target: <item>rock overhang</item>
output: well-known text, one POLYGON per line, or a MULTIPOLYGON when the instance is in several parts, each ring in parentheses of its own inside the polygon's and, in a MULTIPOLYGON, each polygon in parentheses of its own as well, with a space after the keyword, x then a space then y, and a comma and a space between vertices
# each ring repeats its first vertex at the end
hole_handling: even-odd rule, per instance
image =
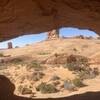
POLYGON ((98 34, 100 34, 100 27, 99 29, 100 23, 100 1, 98 0, 58 0, 19 0, 21 1, 15 0, 0 0, 0 37, 0 41, 4 41, 10 39, 23 35, 30 34, 36 34, 42 32, 49 31, 55 28, 68 27, 76 27, 84 29, 89 29, 94 31, 98 34))

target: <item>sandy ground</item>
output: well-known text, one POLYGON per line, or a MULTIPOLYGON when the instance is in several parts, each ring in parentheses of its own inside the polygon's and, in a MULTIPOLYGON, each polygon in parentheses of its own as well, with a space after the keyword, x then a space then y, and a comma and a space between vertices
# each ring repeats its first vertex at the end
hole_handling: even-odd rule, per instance
MULTIPOLYGON (((17 48, 13 49, 5 50, 2 52, 6 55, 11 55, 11 57, 22 56, 27 56, 31 58, 27 60, 37 59, 41 60, 45 59, 54 54, 56 53, 60 54, 58 53, 76 54, 77 56, 77 54, 85 56, 91 59, 90 61, 91 65, 91 67, 98 67, 96 68, 100 69, 100 40, 92 39, 91 40, 85 39, 57 39, 59 40, 45 41, 41 42, 27 46, 21 48, 17 48)), ((34 93, 35 91, 36 93, 35 86, 42 82, 49 82, 50 78, 54 75, 58 75, 62 80, 70 79, 74 79, 75 77, 75 76, 72 72, 67 69, 63 68, 62 66, 58 67, 51 67, 48 65, 43 65, 47 68, 42 72, 46 74, 45 75, 40 81, 36 82, 27 80, 27 79, 22 80, 24 76, 25 77, 29 76, 35 71, 33 70, 27 70, 27 66, 23 66, 19 64, 20 65, 12 66, 8 66, 8 68, 6 69, 0 70, 0 74, 6 75, 16 86, 15 94, 20 95, 22 95, 18 93, 17 87, 21 84, 23 84, 27 86, 33 85, 32 89, 34 93)), ((58 97, 62 97, 71 95, 75 94, 79 94, 90 91, 100 91, 100 75, 93 79, 85 80, 84 83, 88 86, 79 89, 76 91, 72 92, 66 91, 68 90, 63 90, 57 93, 49 94, 42 94, 39 92, 35 94, 36 98, 42 98, 40 97, 46 98, 51 97, 55 98, 58 97)), ((23 96, 28 96, 29 98, 29 95, 25 95, 23 96)))

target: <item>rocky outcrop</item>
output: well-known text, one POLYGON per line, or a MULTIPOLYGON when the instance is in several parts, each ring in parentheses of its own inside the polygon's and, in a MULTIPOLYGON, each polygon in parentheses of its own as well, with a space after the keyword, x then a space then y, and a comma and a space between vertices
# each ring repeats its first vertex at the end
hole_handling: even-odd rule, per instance
POLYGON ((48 33, 48 40, 57 39, 59 38, 59 30, 55 30, 57 29, 50 31, 48 33))
POLYGON ((56 28, 65 27, 76 27, 85 29, 89 29, 95 31, 99 34, 100 30, 99 25, 100 27, 100 0, 60 0, 18 0, 0 0, 0 41, 8 40, 9 39, 23 35, 28 34, 40 33, 41 32, 49 31, 56 28))
POLYGON ((12 49, 13 47, 12 42, 8 42, 8 49, 12 49))

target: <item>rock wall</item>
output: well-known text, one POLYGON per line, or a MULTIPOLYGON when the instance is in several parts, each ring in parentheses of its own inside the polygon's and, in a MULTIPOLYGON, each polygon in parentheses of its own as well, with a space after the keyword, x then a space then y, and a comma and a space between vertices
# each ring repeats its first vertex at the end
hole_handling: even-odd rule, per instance
POLYGON ((9 39, 23 35, 28 34, 34 34, 47 31, 51 31, 50 30, 62 27, 76 27, 84 29, 89 29, 94 31, 100 34, 100 0, 60 0, 0 0, 0 41, 8 40, 9 39))

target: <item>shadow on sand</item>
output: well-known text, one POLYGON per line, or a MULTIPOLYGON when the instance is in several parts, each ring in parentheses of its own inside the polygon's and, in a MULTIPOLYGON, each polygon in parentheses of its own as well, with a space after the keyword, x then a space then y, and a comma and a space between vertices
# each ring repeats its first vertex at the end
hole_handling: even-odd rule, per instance
MULTIPOLYGON (((55 99, 57 98, 52 99, 54 98, 42 99, 34 99, 28 98, 17 96, 13 94, 15 89, 14 83, 13 85, 10 80, 4 76, 2 75, 0 75, 0 100, 100 100, 100 92, 90 92, 78 95, 74 95, 69 97, 59 98, 55 99)), ((99 86, 98 88, 100 88, 99 86)))

